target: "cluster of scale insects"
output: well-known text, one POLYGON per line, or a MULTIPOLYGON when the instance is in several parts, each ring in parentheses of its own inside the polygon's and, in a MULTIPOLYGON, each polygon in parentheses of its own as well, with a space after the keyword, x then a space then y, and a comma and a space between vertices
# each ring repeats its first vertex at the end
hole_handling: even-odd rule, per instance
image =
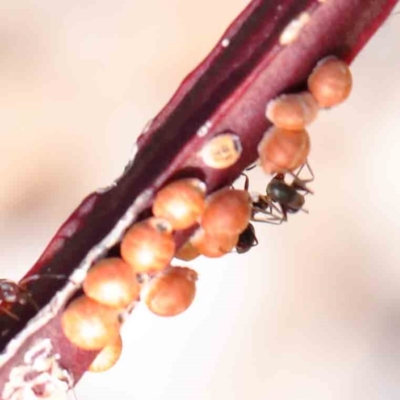
MULTIPOLYGON (((251 221, 266 223, 277 225, 287 221, 288 215, 302 211, 307 211, 303 208, 305 201, 305 196, 313 192, 306 186, 315 178, 308 162, 299 169, 296 174, 290 172, 286 174, 276 174, 268 184, 266 188, 266 194, 252 194, 252 212, 251 221), (310 179, 301 179, 301 173, 305 167, 307 169, 311 177, 310 179), (286 180, 288 176, 291 180, 290 184, 286 180)), ((44 278, 61 279, 67 279, 62 275, 33 275, 19 281, 18 283, 8 279, 0 279, 0 312, 5 314, 13 320, 18 321, 20 317, 10 309, 15 305, 25 306, 29 305, 38 311, 39 307, 32 297, 27 287, 28 283, 44 278)), ((237 253, 242 254, 247 252, 253 247, 258 245, 258 241, 255 230, 254 225, 250 222, 247 227, 239 236, 238 242, 235 247, 237 253)), ((244 180, 244 189, 249 191, 249 177, 243 172, 244 180)), ((253 169, 253 166, 247 170, 253 169)))
MULTIPOLYGON (((109 255, 91 266, 86 275, 82 287, 83 295, 74 300, 63 310, 61 321, 64 336, 79 349, 101 351, 89 367, 89 371, 100 372, 111 367, 117 361, 122 349, 120 330, 121 316, 140 298, 151 312, 161 317, 171 317, 184 312, 193 302, 196 291, 197 272, 189 268, 171 265, 172 258, 189 261, 202 254, 208 257, 220 257, 234 250, 242 255, 258 244, 254 223, 264 223, 279 225, 288 220, 288 215, 304 211, 305 197, 312 192, 307 185, 314 180, 314 175, 307 161, 310 150, 310 137, 305 127, 315 120, 319 109, 331 107, 344 101, 349 95, 352 84, 351 73, 344 62, 333 57, 328 57, 318 63, 308 80, 308 91, 278 96, 266 105, 266 116, 272 126, 264 135, 257 148, 260 165, 266 174, 274 176, 266 187, 264 194, 249 192, 250 183, 246 172, 254 167, 249 168, 241 174, 244 179, 244 189, 226 187, 208 195, 204 182, 194 178, 179 179, 168 183, 156 193, 151 210, 152 216, 133 224, 125 233, 119 245, 119 253, 117 257, 109 255), (174 233, 195 227, 199 227, 180 249, 176 249, 174 233), (91 330, 85 329, 90 324, 91 330)), ((205 165, 212 168, 227 168, 237 162, 241 154, 240 138, 232 132, 213 136, 204 146, 200 154, 205 165), (210 159, 219 161, 209 165, 210 159)), ((13 306, 29 306, 40 309, 26 287, 27 282, 50 277, 69 278, 42 274, 30 276, 17 283, 4 279, 0 281, 0 310, 13 320, 20 320, 13 306)))

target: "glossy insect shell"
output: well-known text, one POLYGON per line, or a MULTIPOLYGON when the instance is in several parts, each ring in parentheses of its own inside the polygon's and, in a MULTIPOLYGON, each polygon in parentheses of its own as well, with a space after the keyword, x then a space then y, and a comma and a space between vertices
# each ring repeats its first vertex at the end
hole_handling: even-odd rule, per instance
POLYGON ((267 118, 276 126, 283 129, 294 130, 303 129, 314 121, 317 116, 319 108, 315 99, 309 92, 300 92, 302 93, 290 94, 284 94, 269 102, 266 112, 267 118))
POLYGON ((140 286, 136 279, 136 275, 131 266, 119 258, 106 258, 96 263, 89 271, 83 284, 83 289, 86 295, 96 301, 107 306, 119 308, 126 307, 136 299, 140 290, 140 286))
POLYGON ((258 241, 255 232, 254 226, 250 223, 247 228, 239 235, 238 241, 236 244, 236 249, 237 253, 241 254, 245 253, 258 244, 258 241))
POLYGON ((210 233, 200 228, 193 236, 191 239, 191 242, 197 251, 201 254, 207 257, 212 258, 216 258, 221 257, 230 252, 234 248, 238 241, 239 236, 238 234, 222 233, 213 234, 212 232, 210 233))
POLYGON ((191 261, 198 257, 200 254, 198 250, 193 245, 191 241, 189 240, 179 248, 175 255, 175 258, 185 261, 191 261))
POLYGON ((335 106, 341 103, 349 97, 352 87, 352 77, 351 72, 348 66, 344 61, 340 60, 330 55, 319 62, 311 74, 308 79, 308 85, 309 89, 316 99, 320 107, 326 108, 335 106))
POLYGON ((169 225, 165 220, 153 217, 135 224, 127 232, 121 242, 121 255, 125 262, 131 265, 137 273, 149 273, 158 271, 163 269, 169 264, 175 253, 175 243, 169 225))
POLYGON ((154 216, 168 220, 174 230, 186 229, 195 224, 205 208, 205 185, 200 181, 196 179, 183 179, 172 182, 158 192, 154 201, 152 209, 154 216))
POLYGON ((120 327, 119 316, 119 310, 102 305, 85 296, 81 296, 68 305, 62 316, 62 327, 64 334, 70 342, 74 344, 78 347, 85 350, 98 350, 103 349, 106 345, 112 341, 118 336, 120 327))
POLYGON ((265 172, 269 174, 281 173, 295 170, 306 162, 310 149, 310 141, 308 133, 306 130, 301 130, 293 131, 281 129, 276 127, 271 127, 265 134, 258 146, 258 152, 260 159, 260 163, 265 172))
POLYGON ((290 209, 286 211, 290 211, 294 212, 299 210, 303 206, 305 201, 304 196, 300 194, 297 190, 283 181, 279 179, 273 179, 267 187, 267 194, 271 199, 273 201, 280 204, 286 208, 290 209))
POLYGON ((145 290, 144 300, 150 311, 159 316, 168 317, 180 314, 186 310, 193 302, 196 292, 197 273, 189 268, 181 267, 171 267, 162 272, 157 275, 150 281, 149 285, 145 290))
POLYGON ((122 340, 120 334, 116 339, 106 345, 96 357, 93 361, 91 365, 89 366, 88 371, 97 373, 106 371, 113 367, 119 359, 122 352, 123 345, 122 340))
POLYGON ((207 200, 207 204, 201 220, 201 226, 211 235, 215 235, 219 234, 230 235, 240 234, 247 226, 251 215, 251 207, 250 196, 247 191, 227 188, 223 188, 210 196, 207 200))

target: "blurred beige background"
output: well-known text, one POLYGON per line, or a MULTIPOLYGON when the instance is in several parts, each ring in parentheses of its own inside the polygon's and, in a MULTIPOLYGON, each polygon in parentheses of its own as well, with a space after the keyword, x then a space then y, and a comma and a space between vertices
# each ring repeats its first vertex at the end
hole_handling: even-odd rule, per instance
MULTIPOLYGON (((400 15, 391 17, 353 66, 355 86, 351 100, 336 110, 322 114, 311 130, 313 145, 311 162, 316 174, 315 196, 306 200, 310 215, 296 215, 286 226, 257 226, 260 245, 244 256, 230 255, 220 260, 200 259, 192 264, 201 274, 196 302, 188 312, 173 319, 158 319, 139 307, 123 330, 125 347, 121 360, 112 371, 98 375, 88 374, 75 389, 78 400, 106 399, 133 400, 305 399, 309 400, 394 399, 400 395, 400 279, 399 256, 400 140, 400 15)), ((248 3, 244 0, 168 0, 92 1, 72 0, 1 0, 0 11, 0 186, 0 257, 2 277, 17 279, 32 265, 60 224, 87 193, 117 177, 126 162, 136 137, 172 94, 183 77, 204 57, 235 15, 248 3)), ((252 189, 262 191, 266 184, 260 172, 252 175, 252 189)))

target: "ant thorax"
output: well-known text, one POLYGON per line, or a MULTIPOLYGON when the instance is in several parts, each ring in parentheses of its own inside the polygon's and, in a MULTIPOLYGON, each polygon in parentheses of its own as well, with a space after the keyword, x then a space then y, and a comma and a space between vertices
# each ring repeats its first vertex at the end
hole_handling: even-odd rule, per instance
MULTIPOLYGON (((307 162, 295 172, 287 172, 274 175, 266 187, 264 194, 257 192, 249 192, 252 204, 252 221, 256 221, 274 224, 280 224, 287 221, 287 214, 302 211, 307 212, 303 207, 305 203, 305 196, 312 192, 307 185, 314 180, 314 176, 311 168, 307 162)), ((250 182, 249 177, 245 174, 241 174, 245 177, 244 189, 249 191, 250 182)))

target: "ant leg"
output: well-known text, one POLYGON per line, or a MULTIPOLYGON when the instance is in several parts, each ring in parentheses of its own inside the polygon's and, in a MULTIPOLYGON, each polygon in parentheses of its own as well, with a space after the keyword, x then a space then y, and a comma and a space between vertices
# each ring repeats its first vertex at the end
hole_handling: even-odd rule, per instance
POLYGON ((249 222, 249 227, 252 233, 253 237, 253 243, 251 247, 254 247, 258 245, 259 244, 256 234, 254 226, 250 223, 249 222))
POLYGON ((289 174, 293 177, 293 181, 291 185, 291 186, 297 190, 300 190, 305 192, 305 194, 314 194, 314 192, 306 185, 309 183, 313 181, 314 179, 303 180, 299 178, 295 175, 293 173, 289 172, 289 174))
POLYGON ((256 247, 259 243, 259 242, 256 236, 254 234, 254 242, 251 247, 256 247))
POLYGON ((68 279, 65 275, 55 274, 45 274, 41 275, 38 274, 34 275, 28 276, 19 281, 18 284, 19 289, 23 292, 24 296, 24 300, 28 303, 37 311, 40 309, 38 305, 26 287, 26 284, 32 281, 34 281, 45 278, 56 279, 64 279, 64 280, 68 279))
POLYGON ((20 286, 25 286, 25 284, 30 282, 33 281, 45 278, 56 279, 68 279, 65 275, 55 274, 45 274, 41 275, 38 274, 34 275, 28 276, 19 281, 18 284, 20 286))
POLYGON ((78 400, 75 392, 74 388, 72 388, 71 391, 75 400, 78 400))
POLYGON ((307 160, 306 163, 302 164, 301 166, 295 175, 296 178, 298 178, 304 168, 307 163, 307 160))
POLYGON ((259 222, 271 223, 272 224, 279 225, 283 222, 287 222, 287 214, 282 209, 278 209, 272 202, 268 201, 268 205, 270 209, 261 208, 257 207, 253 207, 252 215, 251 217, 252 221, 259 222), (274 213, 275 210, 278 214, 274 213))
MULTIPOLYGON (((247 191, 248 191, 249 185, 249 180, 248 176, 244 173, 243 172, 239 175, 242 176, 245 178, 244 186, 244 190, 247 191)), ((230 186, 231 189, 235 189, 235 187, 232 183, 230 186)), ((236 182, 239 178, 239 177, 234 181, 236 182)))
POLYGON ((263 196, 259 195, 259 200, 260 200, 266 204, 267 204, 267 208, 263 207, 258 207, 257 205, 253 208, 262 213, 269 214, 273 215, 274 211, 279 214, 279 218, 283 215, 284 215, 283 209, 282 208, 278 208, 269 197, 270 196, 263 196))
POLYGON ((311 180, 308 181, 313 181, 315 178, 315 176, 311 167, 308 161, 308 160, 307 158, 306 165, 308 170, 311 177, 311 180))
POLYGON ((257 214, 254 214, 251 218, 252 221, 257 222, 267 223, 275 225, 280 225, 286 220, 282 217, 280 218, 275 216, 271 216, 264 218, 257 217, 257 214))
POLYGON ((23 298, 24 303, 21 301, 20 300, 20 304, 24 304, 29 303, 36 311, 39 311, 40 308, 39 307, 35 300, 32 297, 32 296, 28 290, 21 286, 19 286, 20 291, 22 292, 24 297, 23 298))
POLYGON ((14 313, 9 310, 5 307, 4 306, 0 306, 0 312, 2 312, 11 318, 16 321, 19 321, 19 317, 14 313))
POLYGON ((246 168, 245 171, 250 171, 257 167, 257 163, 254 163, 254 164, 246 168))
POLYGON ((308 179, 304 179, 302 180, 298 179, 305 185, 314 181, 315 177, 314 173, 309 163, 308 158, 301 168, 300 171, 305 167, 307 168, 308 174, 311 177, 308 179))
POLYGON ((302 182, 308 183, 313 181, 315 178, 313 171, 309 163, 308 158, 303 165, 299 168, 296 174, 292 174, 302 182), (309 176, 311 177, 308 179, 300 179, 299 177, 302 172, 304 169, 305 168, 306 168, 309 176))
POLYGON ((36 311, 39 311, 40 309, 37 303, 36 302, 29 293, 27 294, 28 298, 27 296, 28 301, 36 311))
POLYGON ((301 168, 295 173, 288 171, 288 173, 293 179, 291 186, 297 190, 305 191, 305 195, 308 194, 314 194, 312 190, 311 189, 307 187, 307 184, 313 181, 314 181, 315 177, 313 171, 310 166, 308 160, 300 167, 301 168), (303 171, 304 167, 306 167, 308 171, 308 173, 310 177, 309 179, 301 179, 299 176, 302 171, 303 171))
POLYGON ((247 175, 243 173, 240 174, 243 175, 245 177, 244 190, 247 191, 248 191, 249 187, 249 179, 247 175))
POLYGON ((260 222, 278 225, 282 224, 282 223, 287 221, 287 219, 286 215, 282 214, 281 216, 278 216, 264 210, 254 210, 251 216, 251 221, 256 222, 260 222))

